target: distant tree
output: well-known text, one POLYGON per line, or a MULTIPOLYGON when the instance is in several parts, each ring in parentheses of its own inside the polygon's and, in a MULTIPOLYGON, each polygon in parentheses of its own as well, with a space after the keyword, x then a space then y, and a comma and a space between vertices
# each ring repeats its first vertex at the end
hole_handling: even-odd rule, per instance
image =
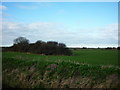
POLYGON ((67 46, 63 43, 59 43, 59 47, 65 48, 67 46))
POLYGON ((46 42, 42 41, 43 40, 39 40, 34 43, 30 44, 30 49, 28 50, 32 53, 34 53, 43 54, 43 53, 45 50, 46 42))
POLYGON ((29 48, 29 40, 24 37, 19 37, 15 39, 14 39, 13 43, 14 41, 13 50, 15 51, 24 52, 28 52, 29 48))
POLYGON ((59 45, 58 44, 58 42, 54 41, 48 41, 47 44, 55 46, 59 45))
POLYGON ((24 37, 19 37, 15 39, 14 39, 13 43, 14 41, 14 44, 28 44, 29 42, 29 40, 24 37))
POLYGON ((118 49, 115 47, 113 47, 113 49, 118 49))
POLYGON ((45 43, 41 40, 39 40, 34 43, 36 44, 40 44, 45 43))
POLYGON ((113 48, 111 47, 108 47, 104 49, 109 50, 113 48))
POLYGON ((120 47, 117 47, 117 50, 120 50, 120 47))
POLYGON ((49 41, 46 43, 47 47, 47 53, 45 54, 51 55, 55 54, 56 56, 58 49, 58 42, 54 41, 49 41))
POLYGON ((77 50, 77 48, 73 48, 73 50, 77 50))
MULTIPOLYGON (((29 40, 24 37, 19 37, 13 40, 14 44, 12 47, 8 48, 6 48, 6 51, 12 50, 11 51, 23 52, 27 52, 40 54, 49 55, 72 55, 72 53, 70 49, 66 47, 67 46, 63 43, 59 43, 55 41, 51 41, 45 42, 41 40, 39 40, 34 43, 29 43, 29 40)), ((5 52, 5 49, 4 50, 5 52)))
POLYGON ((83 47, 83 49, 87 49, 87 47, 83 47))
POLYGON ((100 49, 100 47, 97 48, 100 49))

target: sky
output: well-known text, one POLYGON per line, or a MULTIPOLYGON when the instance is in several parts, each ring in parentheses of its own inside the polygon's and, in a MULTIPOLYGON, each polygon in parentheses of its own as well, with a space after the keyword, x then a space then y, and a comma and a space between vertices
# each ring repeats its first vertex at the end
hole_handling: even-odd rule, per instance
POLYGON ((13 40, 18 37, 23 36, 21 37, 26 37, 32 43, 36 42, 37 40, 48 41, 55 41, 64 43, 69 47, 117 47, 118 45, 118 3, 116 2, 36 2, 32 3, 28 2, 3 2, 1 6, 0 7, 0 14, 2 14, 2 19, 0 20, 2 24, 2 45, 0 46, 9 46, 13 45, 13 40))

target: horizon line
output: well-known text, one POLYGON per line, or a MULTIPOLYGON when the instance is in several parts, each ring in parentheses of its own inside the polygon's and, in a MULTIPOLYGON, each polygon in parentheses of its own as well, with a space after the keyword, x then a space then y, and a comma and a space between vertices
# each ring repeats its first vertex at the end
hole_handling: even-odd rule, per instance
MULTIPOLYGON (((101 48, 114 47, 116 48, 120 46, 112 45, 113 46, 109 45, 102 45, 98 46, 90 45, 86 46, 88 45, 78 45, 80 46, 76 45, 78 46, 74 45, 66 45, 66 47, 71 48, 81 48, 85 47, 90 48, 101 48)), ((10 47, 14 45, 12 44, 10 45, 0 45, 0 47, 10 47)))

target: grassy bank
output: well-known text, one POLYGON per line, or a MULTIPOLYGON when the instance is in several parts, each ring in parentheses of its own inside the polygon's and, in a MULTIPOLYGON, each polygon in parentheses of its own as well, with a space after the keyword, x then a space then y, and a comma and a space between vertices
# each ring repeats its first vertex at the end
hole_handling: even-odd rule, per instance
POLYGON ((73 88, 77 87, 86 88, 110 88, 119 87, 120 82, 118 81, 118 77, 120 74, 120 69, 117 64, 118 58, 118 51, 116 50, 75 50, 73 56, 50 56, 31 54, 27 53, 9 52, 3 52, 3 60, 2 58, 3 64, 3 86, 5 87, 9 87, 28 88, 56 88, 54 87, 63 88, 73 88))

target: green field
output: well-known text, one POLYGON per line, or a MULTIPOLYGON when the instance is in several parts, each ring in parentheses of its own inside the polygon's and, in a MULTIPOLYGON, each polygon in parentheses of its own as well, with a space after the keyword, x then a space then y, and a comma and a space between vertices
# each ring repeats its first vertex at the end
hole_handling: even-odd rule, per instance
POLYGON ((14 52, 5 52, 3 53, 3 57, 14 58, 18 58, 19 60, 20 56, 23 60, 24 59, 36 60, 41 61, 56 62, 62 62, 62 61, 74 63, 84 63, 102 65, 118 65, 118 51, 116 50, 74 50, 73 52, 73 56, 49 56, 41 55, 29 54, 14 52))
POLYGON ((118 80, 117 76, 118 77, 117 75, 120 75, 120 69, 118 65, 118 51, 116 50, 103 50, 93 49, 89 50, 85 49, 87 50, 73 50, 73 56, 53 56, 47 55, 49 56, 44 55, 32 54, 28 53, 12 52, 3 52, 2 55, 3 79, 3 86, 12 87, 29 88, 27 87, 34 88, 48 88, 50 87, 55 88, 54 83, 57 87, 63 88, 67 88, 67 87, 71 88, 80 87, 88 88, 102 87, 106 88, 115 87, 119 87, 120 85, 120 83, 118 82, 116 83, 114 82, 118 80), (53 64, 57 65, 58 66, 54 68, 48 67, 53 64), (112 76, 113 81, 110 81, 111 79, 112 76), (101 84, 101 86, 98 85, 101 84))

